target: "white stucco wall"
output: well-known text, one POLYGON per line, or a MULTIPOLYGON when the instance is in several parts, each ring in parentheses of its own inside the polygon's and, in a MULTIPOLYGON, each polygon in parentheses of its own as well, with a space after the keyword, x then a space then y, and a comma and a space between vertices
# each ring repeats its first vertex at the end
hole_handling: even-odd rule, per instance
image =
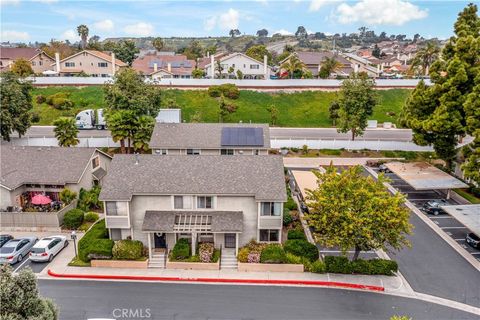
MULTIPOLYGON (((234 74, 235 76, 238 69, 245 75, 264 76, 264 67, 263 62, 258 62, 243 55, 235 55, 227 59, 220 61, 223 68, 222 73, 224 74, 228 73, 228 69, 231 67, 235 68, 234 74), (250 65, 259 65, 258 69, 250 69, 250 65)), ((205 69, 207 75, 211 75, 211 67, 209 64, 205 69)), ((267 68, 267 80, 270 75, 270 68, 267 68)), ((215 62, 215 67, 217 66, 217 62, 215 62)))
POLYGON ((11 206, 12 206, 12 201, 10 193, 10 191, 5 188, 0 186, 0 209, 6 209, 6 207, 11 206))

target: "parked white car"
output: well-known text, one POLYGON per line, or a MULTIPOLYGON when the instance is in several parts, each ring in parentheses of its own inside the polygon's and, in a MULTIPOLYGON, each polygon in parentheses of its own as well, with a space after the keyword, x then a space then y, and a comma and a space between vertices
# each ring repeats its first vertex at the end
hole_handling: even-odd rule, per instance
POLYGON ((32 248, 30 252, 30 261, 41 262, 50 261, 64 248, 68 245, 67 236, 59 235, 57 236, 52 236, 44 238, 37 242, 32 248))

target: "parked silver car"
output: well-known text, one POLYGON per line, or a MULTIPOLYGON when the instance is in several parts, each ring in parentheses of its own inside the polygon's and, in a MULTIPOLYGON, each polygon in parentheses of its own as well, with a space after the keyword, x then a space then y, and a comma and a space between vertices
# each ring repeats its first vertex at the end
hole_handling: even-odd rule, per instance
POLYGON ((59 235, 57 236, 52 236, 44 238, 37 242, 32 248, 30 252, 30 260, 37 262, 43 262, 50 261, 64 248, 68 245, 67 236, 59 235))
POLYGON ((34 245, 38 239, 37 237, 22 237, 24 238, 15 239, 8 241, 5 245, 0 248, 0 263, 4 263, 13 264, 20 262, 25 258, 23 257, 28 257, 30 250, 34 245))

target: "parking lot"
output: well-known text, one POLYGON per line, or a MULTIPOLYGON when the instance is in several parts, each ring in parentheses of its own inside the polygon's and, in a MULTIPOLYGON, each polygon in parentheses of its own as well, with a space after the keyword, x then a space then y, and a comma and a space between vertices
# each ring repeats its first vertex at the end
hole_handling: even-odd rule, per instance
MULTIPOLYGON (((470 232, 469 229, 462 224, 453 217, 445 213, 437 215, 428 214, 424 212, 425 215, 436 224, 449 236, 462 246, 468 252, 478 260, 480 261, 480 250, 472 247, 466 244, 465 237, 470 232)), ((391 185, 407 196, 408 200, 412 202, 420 211, 425 203, 431 200, 443 200, 450 205, 457 205, 458 203, 451 199, 446 199, 446 194, 436 190, 432 190, 418 191, 414 189, 399 177, 393 173, 388 173, 384 174, 391 180, 391 185)), ((373 168, 374 170, 378 172, 378 168, 373 168)))

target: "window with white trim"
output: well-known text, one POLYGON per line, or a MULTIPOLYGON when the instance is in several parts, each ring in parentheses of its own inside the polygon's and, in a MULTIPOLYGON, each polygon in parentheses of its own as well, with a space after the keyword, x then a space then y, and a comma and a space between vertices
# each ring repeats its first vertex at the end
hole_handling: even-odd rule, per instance
POLYGON ((188 154, 186 155, 200 155, 200 149, 187 149, 186 153, 188 154))
POLYGON ((65 62, 65 67, 75 67, 75 62, 65 62))
POLYGON ((234 150, 232 149, 221 149, 221 155, 234 155, 234 150))
POLYGON ((261 205, 261 216, 280 216, 281 214, 281 203, 277 202, 262 202, 261 205))
POLYGON ((174 209, 192 209, 192 197, 190 196, 174 196, 174 209))
POLYGON ((259 65, 257 64, 250 64, 250 69, 259 69, 259 65))
POLYGON ((167 149, 156 149, 155 152, 155 154, 160 155, 167 155, 168 153, 167 149))
POLYGON ((104 68, 108 67, 108 63, 106 62, 98 62, 98 67, 104 68))
POLYGON ((267 229, 261 229, 260 232, 260 241, 265 242, 278 242, 279 240, 279 230, 267 229))
POLYGON ((213 197, 211 196, 197 196, 197 209, 212 209, 213 207, 213 197))
POLYGON ((96 158, 95 156, 92 160, 92 169, 93 169, 97 168, 100 164, 100 160, 98 155, 96 158))

